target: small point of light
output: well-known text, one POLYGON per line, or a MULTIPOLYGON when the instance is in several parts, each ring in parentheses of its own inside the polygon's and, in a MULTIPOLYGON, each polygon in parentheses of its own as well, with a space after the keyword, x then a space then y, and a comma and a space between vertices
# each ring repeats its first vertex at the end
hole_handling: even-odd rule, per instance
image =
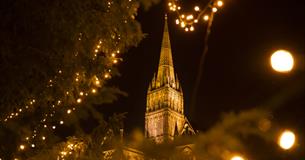
POLYGON ((185 30, 187 33, 189 30, 189 28, 186 27, 185 30))
POLYGON ((182 19, 186 17, 185 16, 183 13, 181 16, 182 19))
POLYGON ((109 73, 105 73, 104 76, 106 78, 110 78, 110 77, 109 73))
POLYGON ((44 136, 42 136, 42 140, 45 140, 47 138, 44 136))
POLYGON ((117 64, 118 62, 117 58, 116 60, 115 58, 113 61, 114 64, 117 64))
POLYGON ((195 11, 199 11, 200 10, 199 6, 195 6, 194 9, 195 11))
POLYGON ((188 20, 192 20, 194 18, 193 15, 189 15, 185 18, 188 20))
POLYGON ((60 124, 64 124, 64 121, 60 121, 60 124))
POLYGON ((180 25, 183 29, 185 26, 185 22, 182 21, 180 24, 180 25))
POLYGON ((96 93, 96 89, 92 89, 91 91, 92 93, 96 93))
POLYGON ((294 61, 293 57, 289 51, 283 50, 279 50, 275 52, 274 52, 271 57, 270 62, 271 60, 271 65, 274 70, 280 72, 287 72, 291 71, 294 65, 294 61))
POLYGON ((19 146, 20 150, 24 150, 25 149, 25 145, 21 145, 19 146))
POLYGON ((205 20, 203 21, 208 21, 209 20, 209 16, 208 15, 204 15, 203 19, 205 20))
POLYGON ((222 7, 223 5, 223 1, 219 0, 218 2, 217 0, 217 5, 218 7, 222 7))
POLYGON ((195 18, 194 23, 198 23, 198 19, 196 19, 195 18))
POLYGON ((217 12, 218 9, 215 7, 213 7, 212 10, 212 12, 215 12, 213 13, 217 12))
POLYGON ((77 101, 77 103, 81 103, 82 102, 81 98, 78 98, 77 101))
POLYGON ((190 31, 194 31, 194 27, 192 25, 190 28, 190 31))
POLYGON ((100 83, 99 79, 98 81, 97 79, 95 82, 96 85, 99 85, 100 83))
POLYGON ((177 20, 175 21, 177 25, 180 23, 179 19, 175 19, 177 20))
POLYGON ((84 94, 82 91, 78 94, 81 96, 85 95, 84 94))
POLYGON ((56 126, 52 126, 52 129, 56 129, 56 126))
POLYGON ((35 144, 31 144, 31 147, 34 148, 35 148, 35 144))
POLYGON ((280 135, 278 142, 279 145, 282 149, 287 150, 291 149, 293 146, 295 142, 295 135, 292 131, 286 130, 280 135))
POLYGON ((67 112, 67 114, 70 114, 72 112, 71 109, 68 109, 67 112))

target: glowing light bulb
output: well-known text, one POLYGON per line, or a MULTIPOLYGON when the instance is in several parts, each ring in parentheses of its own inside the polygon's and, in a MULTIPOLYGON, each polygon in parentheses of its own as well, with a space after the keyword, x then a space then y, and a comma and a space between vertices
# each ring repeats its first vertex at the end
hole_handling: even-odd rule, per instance
POLYGON ((194 27, 192 25, 190 28, 190 31, 194 31, 194 27))
POLYGON ((31 144, 31 147, 34 148, 35 148, 35 144, 31 144))
POLYGON ((70 114, 72 112, 71 109, 68 109, 67 112, 67 114, 70 114))
POLYGON ((229 160, 244 160, 244 158, 238 155, 236 155, 234 156, 229 160))
POLYGON ((117 64, 118 60, 116 59, 114 59, 113 62, 115 64, 117 64))
POLYGON ((218 7, 222 7, 223 5, 223 1, 219 0, 218 2, 217 0, 217 5, 218 7))
POLYGON ((109 73, 105 73, 104 76, 106 78, 110 78, 110 74, 109 73))
POLYGON ((183 13, 181 16, 182 19, 186 17, 185 16, 183 13))
POLYGON ((82 101, 81 97, 80 99, 79 97, 77 100, 77 103, 81 103, 82 101))
POLYGON ((195 18, 194 23, 198 23, 198 19, 196 19, 195 18))
POLYGON ((294 61, 293 57, 289 51, 283 50, 279 50, 275 52, 274 52, 271 57, 270 62, 271 60, 271 65, 274 70, 280 72, 287 72, 291 71, 294 65, 294 61))
POLYGON ((99 79, 98 81, 97 79, 95 82, 96 85, 99 85, 100 83, 99 79))
POLYGON ((217 12, 218 9, 215 7, 213 7, 212 10, 212 12, 215 12, 213 13, 217 12))
POLYGON ((195 6, 194 9, 195 11, 199 11, 200 10, 199 6, 195 6))
POLYGON ((64 121, 60 121, 60 124, 64 124, 64 121))
POLYGON ((192 20, 193 19, 193 15, 189 15, 185 18, 188 20, 192 20))
POLYGON ((185 30, 187 33, 189 30, 189 28, 186 27, 185 30))
POLYGON ((115 57, 116 55, 117 54, 113 53, 112 52, 111 57, 115 57))
POLYGON ((172 6, 172 3, 170 2, 169 1, 168 6, 172 6))
POLYGON ((278 142, 279 145, 282 149, 287 150, 293 147, 293 146, 295 142, 295 134, 291 131, 287 130, 283 132, 280 136, 278 142))
POLYGON ((19 146, 20 150, 24 150, 25 149, 25 145, 21 145, 19 146))
POLYGON ((98 49, 95 49, 96 54, 98 51, 98 49))
POLYGON ((204 21, 208 21, 209 20, 209 16, 207 15, 206 15, 203 17, 204 21))
POLYGON ((56 129, 56 126, 52 126, 52 129, 56 129))
POLYGON ((183 29, 185 26, 185 22, 182 21, 180 24, 180 25, 183 29))
POLYGON ((82 95, 83 97, 84 93, 82 91, 79 93, 81 97, 82 95))
POLYGON ((177 20, 175 21, 177 25, 180 23, 179 19, 175 19, 177 20))
POLYGON ((92 93, 96 93, 96 89, 92 89, 91 91, 92 93))
POLYGON ((42 136, 42 140, 45 140, 47 138, 44 136, 42 136))

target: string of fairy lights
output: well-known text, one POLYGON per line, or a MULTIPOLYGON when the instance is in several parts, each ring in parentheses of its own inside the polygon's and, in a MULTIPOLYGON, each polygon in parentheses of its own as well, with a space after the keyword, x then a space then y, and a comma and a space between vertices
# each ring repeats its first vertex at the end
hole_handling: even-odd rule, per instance
POLYGON ((211 14, 213 14, 217 12, 224 4, 223 1, 219 0, 211 0, 206 6, 202 8, 199 6, 195 6, 193 7, 194 13, 188 14, 182 13, 182 8, 178 0, 169 0, 168 3, 169 10, 176 13, 178 16, 178 17, 175 21, 175 23, 185 30, 187 32, 191 32, 195 30, 195 25, 199 23, 200 21, 207 22, 210 20, 211 14))
MULTIPOLYGON (((74 86, 62 92, 62 98, 58 98, 47 107, 51 108, 45 113, 43 113, 42 117, 39 121, 40 123, 29 133, 23 137, 18 147, 19 152, 25 151, 30 148, 35 149, 39 141, 46 141, 48 137, 42 133, 55 131, 59 124, 60 125, 66 124, 65 123, 64 119, 55 119, 56 115, 64 111, 67 116, 72 114, 88 97, 96 95, 103 86, 106 81, 113 77, 112 71, 114 66, 124 59, 119 56, 126 45, 119 45, 121 39, 121 35, 115 34, 110 36, 115 45, 109 45, 105 39, 99 39, 98 41, 92 49, 92 63, 102 61, 105 68, 97 66, 96 74, 86 75, 85 71, 80 69, 79 71, 74 73, 73 83, 71 82, 74 86), (73 101, 66 102, 73 97, 73 101), (81 85, 85 82, 90 85, 81 85)), ((24 105, 21 105, 12 112, 0 119, 3 123, 7 123, 19 117, 23 114, 34 110, 39 107, 40 103, 39 97, 30 97, 24 105)), ((47 81, 45 90, 52 89, 55 87, 57 82, 66 72, 62 69, 58 69, 57 75, 47 81)), ((58 154, 61 159, 73 153, 73 150, 78 150, 80 145, 70 143, 58 154)), ((136 1, 130 0, 126 0, 127 8, 135 8, 138 6, 136 1)), ((130 17, 126 18, 122 23, 127 23, 127 21, 136 19, 135 18, 136 9, 130 12, 130 17)), ((110 10, 114 3, 112 0, 108 0, 106 3, 108 8, 107 13, 110 10)), ((79 33, 77 41, 82 41, 83 34, 79 33)), ((77 57, 79 54, 75 52, 74 56, 77 57)))

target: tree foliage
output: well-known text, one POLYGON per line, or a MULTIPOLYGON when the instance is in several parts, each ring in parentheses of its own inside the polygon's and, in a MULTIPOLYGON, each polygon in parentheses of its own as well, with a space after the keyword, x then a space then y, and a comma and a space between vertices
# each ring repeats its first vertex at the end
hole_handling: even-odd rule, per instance
MULTIPOLYGON (((43 130, 42 126, 43 116, 47 115, 51 117, 45 123, 49 125, 57 123, 59 119, 65 119, 65 125, 72 126, 78 132, 80 119, 84 119, 97 114, 93 105, 111 102, 117 99, 116 94, 126 94, 115 87, 107 86, 103 80, 98 87, 98 95, 86 97, 86 102, 82 104, 82 108, 69 117, 66 116, 67 107, 74 105, 82 90, 89 90, 93 85, 92 77, 103 79, 103 73, 111 71, 111 76, 118 75, 117 69, 113 66, 111 56, 114 53, 122 54, 132 47, 137 45, 143 37, 140 24, 135 18, 141 3, 146 8, 159 1, 153 0, 108 0, 55 0, 51 1, 15 0, 5 0, 0 2, 0 16, 1 20, 0 29, 0 72, 1 76, 0 83, 1 92, 0 93, 1 126, 0 136, 1 140, 0 155, 11 158, 13 152, 17 152, 20 141, 24 141, 25 135, 35 135, 42 134, 50 136, 49 141, 41 143, 34 139, 31 143, 35 142, 37 150, 61 141, 61 137, 56 136, 48 130, 43 130), (10 146, 5 138, 9 133, 13 136, 10 146), (17 117, 9 122, 2 122, 12 114, 17 117), (29 102, 36 103, 25 112, 23 107, 27 106, 29 102), (52 106, 60 104, 61 108, 55 110, 52 106), (99 43, 98 52, 94 51, 99 43), (77 74, 77 82, 74 80, 77 74)), ((21 153, 20 156, 27 157, 37 152, 33 149, 31 153, 21 153)))

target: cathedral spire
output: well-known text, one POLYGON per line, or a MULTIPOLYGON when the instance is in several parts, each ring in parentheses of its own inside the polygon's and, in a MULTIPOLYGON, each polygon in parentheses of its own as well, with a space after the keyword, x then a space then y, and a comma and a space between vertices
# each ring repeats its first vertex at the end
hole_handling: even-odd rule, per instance
POLYGON ((161 86, 171 83, 175 83, 174 69, 173 64, 171 48, 169 33, 168 28, 167 19, 167 15, 165 15, 165 19, 163 35, 161 51, 160 56, 158 71, 157 78, 157 84, 159 84, 161 86))

